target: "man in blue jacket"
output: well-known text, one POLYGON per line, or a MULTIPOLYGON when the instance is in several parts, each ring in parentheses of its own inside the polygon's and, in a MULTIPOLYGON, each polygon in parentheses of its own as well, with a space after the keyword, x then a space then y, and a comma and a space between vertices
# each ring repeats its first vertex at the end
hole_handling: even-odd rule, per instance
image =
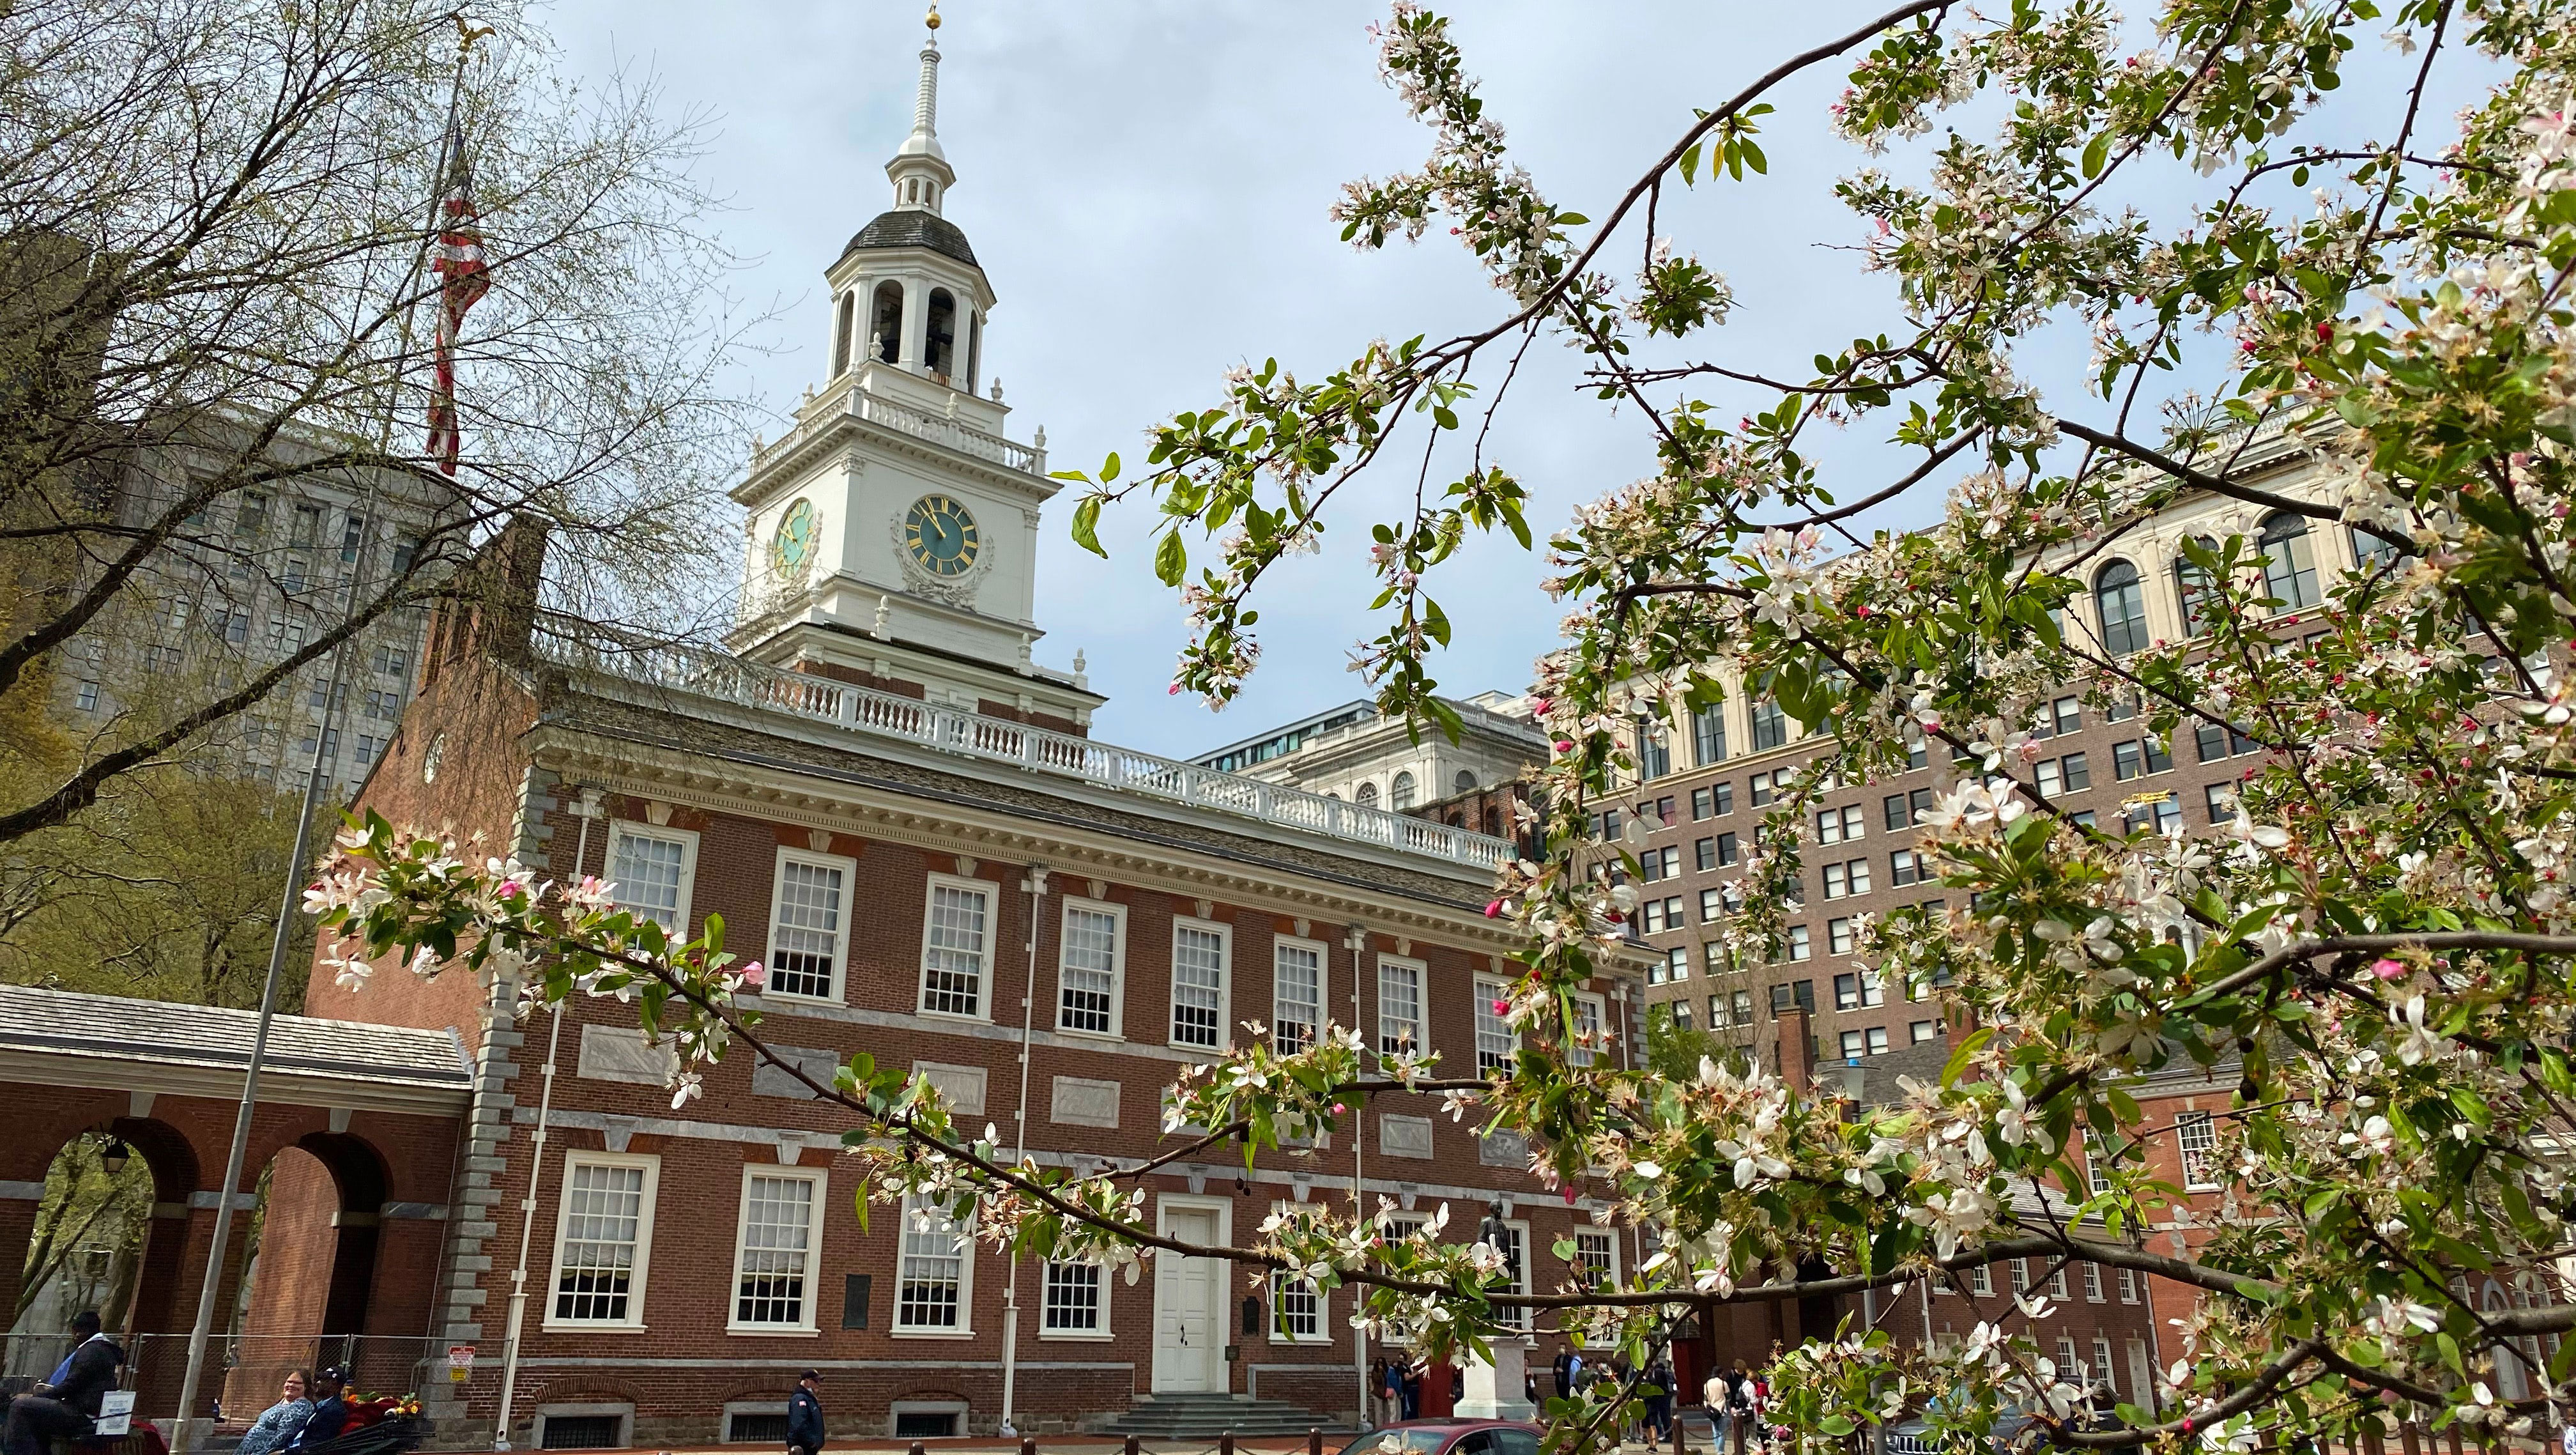
POLYGON ((74 1316, 71 1329, 76 1345, 48 1379, 10 1402, 0 1440, 6 1455, 43 1455, 55 1438, 88 1436, 106 1393, 116 1387, 124 1358, 123 1351, 103 1334, 98 1313, 85 1310, 74 1316))
POLYGON ((825 1444, 825 1422, 819 1399, 819 1372, 809 1368, 800 1374, 797 1386, 789 1401, 787 1425, 787 1445, 790 1455, 819 1455, 825 1444))
POLYGON ((339 1435, 346 1426, 350 1413, 346 1395, 348 1371, 344 1366, 325 1366, 317 1372, 311 1393, 314 1401, 313 1412, 295 1436, 281 1451, 309 1450, 339 1435))

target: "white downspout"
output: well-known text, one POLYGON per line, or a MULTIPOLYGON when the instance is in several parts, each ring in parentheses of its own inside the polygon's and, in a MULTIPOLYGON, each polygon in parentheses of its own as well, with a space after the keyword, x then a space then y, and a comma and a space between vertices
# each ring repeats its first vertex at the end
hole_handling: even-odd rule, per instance
MULTIPOLYGON (((1034 997, 1040 917, 1049 869, 1031 865, 1021 887, 1030 897, 1026 944, 1027 972, 1023 989, 1023 1028, 1019 1054, 1019 1082, 1015 1117, 1013 1161, 1015 1165, 1026 1156, 1026 1133, 1034 1017, 1034 997)), ((999 1433, 1004 1436, 1015 1436, 1014 1409, 1019 1310, 1017 1302, 1019 1259, 1014 1251, 1006 1289, 1002 1362, 1003 1381, 999 1433)))
MULTIPOLYGON (((513 1269, 505 1333, 503 1374, 494 1445, 495 1451, 510 1452, 511 1417, 526 1302, 525 1284, 538 1191, 542 1176, 552 1090, 555 1082, 562 1015, 560 1004, 552 1008, 547 1053, 542 1069, 540 1104, 532 1138, 530 1183, 527 1196, 521 1201, 522 1225, 516 1262, 513 1269)), ((585 787, 572 811, 581 822, 572 876, 576 881, 583 871, 592 824, 603 816, 601 789, 585 787)))
MULTIPOLYGON (((1361 1066, 1365 1068, 1373 1060, 1368 1050, 1372 1038, 1362 1029, 1362 976, 1367 937, 1364 927, 1354 922, 1346 927, 1345 944, 1352 953, 1352 981, 1351 990, 1352 1030, 1362 1038, 1361 1066)), ((1352 1194, 1354 1221, 1368 1217, 1364 1186, 1365 1098, 1354 1093, 1351 1135, 1354 1156, 1352 1194)), ((1358 1427, 1364 1431, 1372 1427, 1370 1414, 1373 1391, 1369 1373, 1367 1330, 1353 1324, 1355 1371, 1359 1386, 1358 1427)), ((1355 1284, 1352 1295, 1355 1302, 1363 1295, 1355 1284)))

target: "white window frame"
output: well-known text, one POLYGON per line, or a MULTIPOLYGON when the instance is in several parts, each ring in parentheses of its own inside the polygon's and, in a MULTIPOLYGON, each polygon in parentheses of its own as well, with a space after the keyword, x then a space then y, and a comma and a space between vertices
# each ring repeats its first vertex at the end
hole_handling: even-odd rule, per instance
POLYGON ((1115 1281, 1104 1266, 1073 1261, 1048 1259, 1039 1264, 1039 1337, 1044 1340, 1106 1342, 1115 1338, 1112 1317, 1112 1291, 1115 1281), (1089 1330, 1053 1328, 1048 1324, 1048 1269, 1059 1265, 1088 1267, 1097 1279, 1097 1328, 1089 1330))
POLYGON ((1607 1252, 1607 1268, 1604 1286, 1616 1287, 1620 1280, 1620 1239, 1615 1228, 1577 1226, 1570 1235, 1577 1246, 1576 1256, 1568 1265, 1578 1276, 1591 1267, 1583 1255, 1583 1244, 1586 1239, 1598 1239, 1607 1252))
POLYGON ((769 934, 769 964, 771 975, 761 991, 764 1000, 775 999, 813 1003, 842 1003, 846 997, 850 924, 856 887, 856 860, 847 857, 782 846, 778 848, 774 865, 769 934), (785 907, 783 901, 789 864, 839 871, 841 888, 838 918, 831 955, 833 966, 830 993, 824 996, 776 989, 775 975, 779 954, 777 938, 785 907))
POLYGON ((2222 1185, 2215 1175, 2216 1128, 2214 1113, 2200 1110, 2186 1110, 2176 1114, 2174 1121, 2176 1151, 2186 1190, 2196 1192, 2218 1191, 2222 1185), (2195 1149, 2185 1144, 2185 1126, 2197 1126, 2208 1139, 2208 1146, 2197 1155, 2198 1169, 2202 1175, 2195 1176, 2195 1149))
MULTIPOLYGON (((887 1318, 890 1336, 905 1339, 962 1340, 973 1338, 973 1291, 975 1268, 975 1245, 971 1236, 959 1234, 956 1255, 959 1261, 957 1296, 958 1324, 952 1328, 903 1324, 904 1240, 910 1233, 914 1211, 932 1211, 918 1196, 908 1196, 899 1204, 896 1255, 892 1294, 887 1318)), ((952 1234, 959 1233, 952 1219, 952 1234)))
POLYGON ((1320 1042, 1322 1031, 1329 1022, 1327 1008, 1331 1003, 1330 971, 1331 961, 1330 946, 1320 941, 1290 936, 1275 936, 1273 942, 1273 999, 1271 1027, 1275 1046, 1278 1028, 1286 1019, 1282 1012, 1280 955, 1283 950, 1311 951, 1315 958, 1316 991, 1313 1007, 1313 1035, 1304 1049, 1310 1049, 1320 1042))
MULTIPOLYGON (((1472 1008, 1476 1036, 1477 1076, 1491 1074, 1483 1062, 1487 1052, 1486 1041, 1490 1035, 1501 1035, 1509 1044, 1501 1053, 1500 1069, 1507 1071, 1514 1065, 1521 1046, 1519 1033, 1510 1023, 1507 1014, 1498 1014, 1491 1008, 1495 1002, 1509 999, 1510 983, 1500 977, 1478 974, 1472 980, 1475 998, 1472 1008)), ((1687 958, 1683 962, 1686 972, 1687 958)))
POLYGON ((571 1332, 594 1331, 629 1332, 645 1330, 643 1313, 646 1300, 660 1159, 658 1155, 567 1150, 560 1165, 555 1191, 558 1212, 555 1240, 546 1271, 542 1325, 545 1330, 571 1332), (569 1185, 576 1165, 639 1168, 643 1171, 626 1317, 618 1320, 560 1318, 554 1312, 571 1220, 569 1185))
POLYGON ((916 1008, 921 1015, 945 1020, 990 1023, 992 1019, 1000 897, 992 881, 934 872, 927 876, 920 928, 920 949, 916 969, 916 1008), (942 888, 982 894, 986 902, 982 964, 977 977, 976 1010, 973 1014, 933 1008, 929 980, 930 929, 937 893, 942 888))
MULTIPOLYGON (((612 820, 602 877, 614 882, 619 840, 625 836, 675 841, 683 845, 675 911, 678 925, 665 927, 671 934, 686 939, 691 918, 695 871, 699 857, 700 837, 698 831, 657 825, 631 820, 612 820)), ((611 901, 616 907, 636 910, 640 908, 614 896, 611 901)))
MULTIPOLYGON (((1606 1034, 1609 1030, 1606 996, 1592 992, 1578 990, 1573 997, 1577 1006, 1577 1029, 1598 1028, 1606 1034), (1590 1027, 1584 1025, 1586 1011, 1589 1017, 1590 1027)), ((1603 1047, 1595 1049, 1569 1047, 1569 1063, 1578 1066, 1595 1065, 1599 1057, 1607 1052, 1610 1046, 1606 1042, 1603 1047)), ((1614 1268, 1617 1242, 1613 1237, 1614 1268)))
POLYGON ((1408 971, 1412 977, 1415 1005, 1414 1015, 1407 1027, 1413 1032, 1412 1053, 1419 1055, 1430 1051, 1428 1011, 1428 977, 1426 964, 1420 960, 1381 953, 1377 957, 1376 1046, 1380 1054, 1393 1054, 1387 1048, 1390 1040, 1385 978, 1388 968, 1408 971))
POLYGON ((816 1316, 820 1283, 821 1248, 828 1203, 827 1169, 780 1165, 745 1164, 737 1215, 732 1283, 728 1284, 726 1331, 730 1334, 765 1336, 818 1336, 816 1316), (810 1189, 809 1216, 800 1320, 795 1324, 743 1322, 740 1318, 740 1289, 749 1252, 746 1241, 754 1180, 763 1179, 806 1182, 810 1189))
POLYGON ((1108 1040, 1123 1040, 1123 1000, 1126 957, 1129 945, 1127 907, 1112 902, 1068 895, 1063 898, 1059 919, 1059 950, 1056 988, 1056 1030, 1064 1034, 1108 1040), (1110 917, 1115 923, 1108 1028, 1105 1032, 1065 1024, 1065 951, 1069 943, 1070 919, 1076 910, 1110 917))
POLYGON ((1266 1299, 1265 1339, 1270 1343, 1299 1346, 1329 1344, 1332 1338, 1329 1311, 1329 1295, 1310 1280, 1295 1276, 1285 1269, 1273 1269, 1267 1282, 1266 1299), (1315 1300, 1315 1331, 1301 1334, 1287 1327, 1279 1311, 1279 1304, 1284 1285, 1301 1286, 1315 1300))
POLYGON ((1231 996, 1233 981, 1231 926, 1222 922, 1187 916, 1174 916, 1171 922, 1169 975, 1170 1011, 1165 1027, 1168 1045, 1186 1051, 1203 1054, 1226 1054, 1232 1050, 1232 1028, 1231 996), (1221 962, 1218 979, 1216 1042, 1212 1047, 1178 1039, 1179 982, 1181 933, 1183 929, 1212 933, 1219 939, 1221 962))
POLYGON ((2098 1304, 2106 1301, 2100 1264, 2088 1261, 2083 1266, 2083 1281, 2085 1297, 2088 1302, 2098 1304))

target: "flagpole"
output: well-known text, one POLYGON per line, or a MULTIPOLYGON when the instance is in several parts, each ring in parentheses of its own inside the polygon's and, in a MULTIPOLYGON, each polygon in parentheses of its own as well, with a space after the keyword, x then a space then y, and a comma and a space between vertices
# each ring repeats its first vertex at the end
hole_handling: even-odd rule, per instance
MULTIPOLYGON (((214 1223, 175 1416, 173 1450, 182 1452, 201 1447, 204 1434, 194 1413, 225 1264, 237 1189, 241 1184, 266 1051, 276 1013, 276 999, 310 847, 311 830, 335 747, 337 708, 342 696, 359 585, 365 574, 373 531, 362 526, 358 555, 343 595, 342 639, 336 644, 280 903, 255 1028, 222 1181, 217 1192, 214 1223)), ((460 41, 447 124, 443 131, 423 257, 436 233, 460 107, 463 70, 477 34, 467 29, 461 13, 455 15, 460 41)), ((406 306, 395 376, 397 384, 410 339, 412 306, 406 306)), ((379 453, 389 451, 395 389, 389 389, 379 453)), ((408 294, 422 267, 417 256, 403 285, 408 294)), ((374 499, 374 482, 371 478, 367 498, 374 499)))

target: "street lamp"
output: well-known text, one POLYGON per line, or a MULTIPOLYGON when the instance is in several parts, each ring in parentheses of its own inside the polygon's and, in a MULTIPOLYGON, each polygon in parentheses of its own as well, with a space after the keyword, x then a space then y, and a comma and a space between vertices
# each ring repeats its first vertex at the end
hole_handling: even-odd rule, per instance
POLYGON ((122 1141, 110 1140, 102 1154, 102 1165, 107 1175, 112 1178, 120 1175, 128 1163, 130 1156, 130 1149, 122 1141))

